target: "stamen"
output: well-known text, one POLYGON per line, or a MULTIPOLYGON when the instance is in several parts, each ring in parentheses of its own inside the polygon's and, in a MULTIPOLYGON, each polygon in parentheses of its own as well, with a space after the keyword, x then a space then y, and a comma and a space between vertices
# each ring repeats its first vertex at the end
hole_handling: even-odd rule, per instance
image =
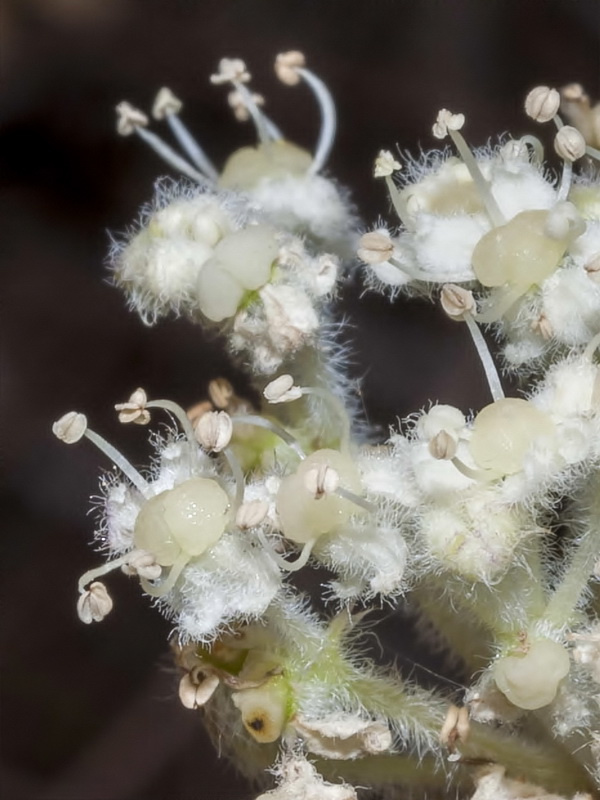
POLYGON ((386 175, 385 180, 386 186, 393 206, 400 221, 408 231, 414 230, 414 225, 406 207, 406 203, 402 197, 390 175, 386 175))
POLYGON ((195 165, 209 180, 216 182, 218 178, 218 172, 210 160, 178 115, 183 103, 168 89, 164 87, 157 93, 152 112, 155 119, 166 119, 173 134, 183 149, 195 165))
POLYGON ((468 466, 458 457, 454 457, 450 461, 460 473, 469 478, 478 482, 487 483, 498 479, 504 475, 494 470, 490 470, 486 471, 478 469, 474 469, 468 466))
POLYGON ((312 539, 305 543, 299 556, 293 561, 289 561, 276 552, 262 530, 258 528, 257 536, 264 548, 275 562, 282 570, 290 572, 298 571, 306 565, 310 556, 313 547, 317 539, 312 539))
POLYGON ((321 128, 312 164, 308 171, 310 175, 315 175, 322 169, 328 157, 334 142, 336 129, 336 111, 332 96, 323 81, 312 72, 303 67, 299 67, 298 72, 312 90, 319 105, 321 113, 321 128))
POLYGON ((245 482, 243 472, 239 461, 232 449, 228 447, 223 450, 223 454, 227 461, 234 479, 236 488, 235 499, 235 505, 234 510, 237 510, 243 503, 245 487, 245 482))
POLYGON ((266 118, 256 103, 252 94, 243 84, 236 80, 232 80, 231 83, 240 94, 253 120, 260 142, 267 145, 275 138, 282 138, 281 134, 276 128, 273 123, 269 126, 266 118), (274 128, 277 135, 274 137, 270 136, 274 128))
POLYGON ((89 439, 94 444, 111 460, 140 492, 145 496, 148 491, 148 485, 146 481, 142 476, 119 451, 110 444, 101 436, 88 428, 83 435, 89 439))
POLYGON ((171 413, 176 418, 187 438, 191 443, 195 443, 196 441, 192 424, 184 409, 178 404, 172 401, 163 399, 149 401, 145 403, 145 408, 161 408, 171 413))
POLYGON ((108 562, 101 566, 87 571, 80 577, 78 584, 78 589, 80 593, 84 592, 87 585, 101 577, 128 563, 132 553, 127 553, 127 554, 108 562))
POLYGON ((151 584, 146 578, 141 577, 140 582, 144 592, 154 597, 161 597, 168 593, 174 586, 184 568, 190 559, 188 553, 182 552, 171 567, 168 576, 160 584, 156 585, 151 584))
POLYGON ((370 513, 374 513, 377 511, 377 507, 370 502, 351 491, 338 486, 334 493, 339 496, 361 507, 370 513))
POLYGON ((235 415, 231 417, 233 423, 248 424, 267 429, 276 435, 296 452, 300 459, 304 460, 306 456, 298 440, 289 433, 282 427, 268 419, 255 415, 235 415))
POLYGON ((532 135, 526 135, 521 137, 521 141, 532 149, 533 153, 531 161, 536 165, 542 165, 544 158, 544 148, 540 139, 532 135))
POLYGON ((433 129, 434 137, 443 139, 446 135, 450 136, 458 152, 469 172, 492 223, 496 227, 505 224, 506 221, 493 196, 488 183, 481 172, 479 166, 466 141, 459 130, 464 125, 464 114, 453 114, 446 109, 442 109, 439 113, 433 129))
POLYGON ((155 134, 139 126, 135 126, 135 131, 167 164, 198 183, 205 186, 209 184, 205 176, 200 173, 174 150, 155 134))

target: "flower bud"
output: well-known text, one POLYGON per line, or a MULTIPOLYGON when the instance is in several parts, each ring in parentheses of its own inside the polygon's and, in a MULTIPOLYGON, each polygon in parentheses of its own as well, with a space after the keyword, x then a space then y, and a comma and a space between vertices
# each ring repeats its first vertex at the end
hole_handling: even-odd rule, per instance
POLYGON ((81 593, 77 603, 77 612, 80 620, 86 624, 90 624, 92 621, 99 622, 110 613, 113 607, 113 602, 104 584, 97 581, 90 584, 88 590, 81 593))
POLYGON ((296 85, 302 80, 297 68, 305 67, 305 57, 303 53, 299 51, 289 51, 277 55, 274 66, 277 77, 285 84, 291 86, 296 85))
POLYGON ((528 94, 525 100, 524 107, 528 116, 538 122, 543 123, 549 121, 554 118, 558 111, 560 103, 560 94, 556 89, 545 86, 538 86, 531 90, 528 94))
POLYGON ((586 148, 586 143, 582 133, 572 126, 564 125, 557 133, 554 140, 554 145, 556 153, 562 158, 568 161, 572 162, 580 158, 585 154, 586 148))
POLYGON ((87 427, 87 418, 83 414, 73 411, 66 414, 53 424, 52 431, 57 438, 68 444, 75 443, 85 434, 87 427))
POLYGON ((379 231, 375 231, 364 234, 360 239, 357 254, 360 259, 367 264, 378 264, 389 260, 394 251, 394 246, 391 239, 386 233, 379 231))
POLYGON ((457 321, 463 321, 466 315, 476 312, 476 304, 472 292, 454 284, 445 284, 442 289, 440 299, 442 307, 450 319, 457 321))
POLYGON ((196 439, 205 450, 215 452, 220 452, 228 446, 232 436, 233 428, 231 417, 225 411, 209 411, 201 416, 198 420, 194 429, 196 439))
POLYGON ((152 116, 158 120, 162 120, 170 114, 178 114, 181 110, 183 105, 182 101, 177 98, 169 88, 163 87, 158 92, 155 99, 152 110, 152 116))

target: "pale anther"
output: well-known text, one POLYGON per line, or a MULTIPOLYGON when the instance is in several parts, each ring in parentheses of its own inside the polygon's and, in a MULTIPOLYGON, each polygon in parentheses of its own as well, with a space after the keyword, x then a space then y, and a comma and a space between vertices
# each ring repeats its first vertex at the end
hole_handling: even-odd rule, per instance
POLYGON ((437 460, 450 460, 456 455, 457 449, 457 443, 454 437, 446 430, 440 430, 430 441, 428 447, 430 454, 437 460))
POLYGON ((141 388, 137 388, 131 395, 127 402, 114 405, 116 409, 119 413, 118 418, 120 422, 125 424, 130 423, 145 425, 149 423, 151 418, 150 413, 145 407, 147 402, 147 397, 146 392, 141 388))
POLYGON ((339 485, 340 481, 339 473, 333 468, 325 464, 319 464, 307 471, 304 477, 304 485, 308 490, 316 499, 320 499, 326 494, 330 494, 336 491, 339 485))
POLYGON ((572 126, 564 125, 557 133, 554 140, 554 146, 555 150, 559 156, 567 161, 573 162, 585 155, 586 149, 586 143, 582 133, 572 126))
POLYGON ((441 290, 440 301, 443 309, 450 318, 456 321, 464 320, 467 314, 472 314, 476 312, 476 305, 472 292, 454 284, 445 284, 441 290))
POLYGON ((135 132, 136 128, 141 127, 146 127, 149 121, 147 115, 133 106, 127 101, 123 101, 116 106, 117 118, 117 131, 120 135, 127 136, 135 132))
POLYGON ((231 418, 225 411, 210 411, 200 417, 194 428, 195 438, 206 451, 219 452, 223 450, 228 446, 231 439, 233 428, 231 418))
POLYGON ((138 575, 149 580, 156 580, 161 576, 162 568, 156 561, 155 556, 151 553, 142 549, 136 549, 131 552, 127 563, 121 567, 123 573, 130 575, 138 575))
POLYGON ((432 128, 432 132, 435 137, 439 139, 442 139, 446 137, 449 131, 458 131, 463 127, 465 120, 465 116, 462 114, 454 114, 447 109, 441 109, 438 113, 436 120, 432 128))
POLYGON ((464 741, 468 738, 470 725, 468 708, 466 706, 461 708, 451 704, 448 710, 447 715, 440 731, 440 742, 451 750, 453 750, 457 741, 464 741))
POLYGON ((152 110, 152 115, 155 119, 159 120, 163 119, 170 114, 177 114, 181 111, 183 104, 181 100, 175 96, 173 92, 167 87, 163 87, 158 92, 155 99, 152 110))
POLYGON ((589 102, 589 97, 585 92, 581 84, 577 83, 572 83, 561 88, 560 92, 563 99, 569 102, 589 102))
POLYGON ((257 526, 261 524, 265 518, 269 509, 269 505, 265 501, 259 500, 254 500, 242 504, 238 509, 235 520, 235 524, 241 529, 246 530, 257 526))
POLYGON ((600 253, 593 255, 593 257, 585 264, 584 268, 589 277, 596 282, 600 282, 600 253))
POLYGON ((525 111, 529 117, 540 123, 548 122, 553 119, 559 110, 560 100, 560 94, 556 89, 545 86, 538 86, 531 90, 526 97, 524 105, 525 111))
POLYGON ((392 241, 387 233, 379 231, 373 231, 363 235, 359 241, 359 246, 357 253, 358 257, 364 262, 368 264, 378 264, 389 260, 394 251, 394 246, 392 241))
POLYGON ((304 67, 306 62, 304 54, 299 51, 289 51, 277 55, 274 67, 276 75, 284 84, 292 86, 298 84, 301 79, 298 69, 304 67))
POLYGON ((249 82, 251 76, 247 70, 244 61, 240 59, 234 59, 224 58, 219 61, 217 73, 210 76, 211 83, 216 84, 223 84, 229 82, 245 83, 249 82))
POLYGON ((189 673, 181 679, 179 686, 179 697, 183 706, 191 710, 195 710, 205 705, 212 696, 219 685, 219 678, 215 675, 208 675, 200 682, 195 682, 189 673))
POLYGON ((232 384, 225 378, 220 377, 209 382, 208 389, 209 398, 216 409, 222 410, 227 408, 231 400, 234 396, 234 390, 232 384))
POLYGON ((553 337, 554 333, 552 326, 546 315, 542 313, 538 318, 531 323, 531 330, 542 336, 545 341, 549 341, 553 337))
POLYGON ((77 603, 77 612, 81 621, 87 624, 100 621, 109 614, 113 607, 113 602, 104 584, 98 581, 90 584, 87 590, 81 593, 77 603))
POLYGON ((374 170, 373 175, 377 178, 391 176, 393 172, 402 169, 401 163, 396 160, 391 152, 387 150, 381 150, 374 162, 374 170))
POLYGON ((263 391, 263 395, 270 404, 291 402, 298 399, 302 396, 302 392, 301 388, 294 385, 294 380, 292 376, 288 374, 284 374, 269 383, 263 391))
POLYGON ((68 444, 74 443, 80 440, 87 430, 87 419, 84 414, 72 411, 64 415, 52 425, 52 431, 55 436, 62 441, 68 444))
MULTIPOLYGON (((235 118, 239 121, 247 121, 250 117, 250 113, 248 109, 247 100, 242 92, 235 90, 228 94, 227 99, 229 105, 233 111, 235 118)), ((264 106, 265 100, 263 96, 254 92, 251 97, 256 106, 264 106)))

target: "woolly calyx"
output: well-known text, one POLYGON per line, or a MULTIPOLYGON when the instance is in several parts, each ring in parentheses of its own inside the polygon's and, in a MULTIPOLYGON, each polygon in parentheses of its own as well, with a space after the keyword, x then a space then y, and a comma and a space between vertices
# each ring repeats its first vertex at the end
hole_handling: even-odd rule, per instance
POLYGON ((362 493, 360 477, 354 464, 350 458, 335 450, 323 449, 313 453, 302 462, 294 474, 284 478, 278 491, 276 505, 284 536, 294 542, 304 544, 332 530, 348 521, 351 515, 360 511, 359 507, 344 497, 324 491, 318 492, 313 491, 321 476, 321 489, 326 489, 326 484, 338 486, 357 495, 362 493), (328 467, 332 472, 328 476, 322 467, 328 467))
POLYGON ((491 470, 499 475, 509 475, 520 471, 523 467, 524 458, 533 444, 542 441, 554 449, 556 433, 555 425, 549 416, 529 402, 519 398, 504 398, 483 408, 474 420, 472 434, 469 444, 471 454, 478 467, 484 470, 491 470))
POLYGON ((531 643, 528 650, 521 654, 502 657, 495 662, 493 673, 497 686, 514 705, 527 710, 539 709, 551 703, 556 696, 560 682, 568 673, 570 668, 569 654, 563 646, 552 640, 541 639, 531 643))
POLYGON ((229 508, 229 498, 216 481, 204 478, 191 478, 173 489, 164 491, 147 501, 143 506, 135 522, 134 541, 136 546, 153 554, 157 562, 163 566, 172 566, 179 558, 182 553, 192 558, 200 555, 217 542, 225 531, 229 508))

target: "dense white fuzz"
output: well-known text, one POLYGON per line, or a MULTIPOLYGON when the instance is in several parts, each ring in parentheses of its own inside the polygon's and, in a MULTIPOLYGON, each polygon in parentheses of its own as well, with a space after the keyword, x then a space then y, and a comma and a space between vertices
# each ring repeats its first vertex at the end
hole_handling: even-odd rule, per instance
POLYGON ((317 772, 314 766, 303 756, 295 754, 288 754, 283 756, 282 760, 275 770, 278 781, 278 787, 259 796, 257 800, 307 800, 358 800, 358 796, 354 788, 344 783, 333 784, 325 781, 317 772))

